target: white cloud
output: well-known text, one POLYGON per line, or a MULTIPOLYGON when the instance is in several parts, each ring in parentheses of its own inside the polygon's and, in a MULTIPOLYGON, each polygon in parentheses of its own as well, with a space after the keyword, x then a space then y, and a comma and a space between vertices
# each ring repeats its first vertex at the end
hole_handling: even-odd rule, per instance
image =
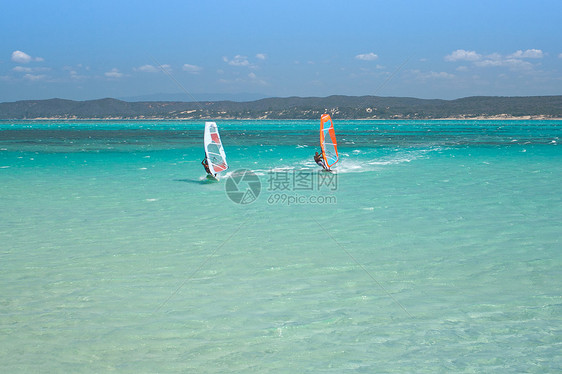
POLYGON ((473 62, 475 65, 481 67, 489 67, 502 66, 503 62, 503 59, 501 55, 497 53, 493 53, 478 61, 473 62))
POLYGON ((34 58, 27 54, 27 53, 17 50, 13 52, 12 53, 11 59, 13 62, 20 63, 28 63, 32 61, 36 61, 39 62, 44 61, 44 59, 40 57, 34 58))
POLYGON ((18 50, 13 52, 11 57, 12 61, 19 63, 29 63, 32 59, 32 57, 25 53, 21 51, 18 50))
POLYGON ((248 76, 250 79, 252 83, 263 85, 267 85, 267 82, 264 80, 258 77, 255 73, 252 72, 248 74, 248 76))
MULTIPOLYGON (((477 53, 474 51, 468 51, 459 49, 444 57, 444 59, 449 62, 462 61, 472 62, 474 66, 483 68, 490 67, 505 67, 511 70, 524 71, 531 71, 535 65, 523 59, 536 59, 541 58, 545 55, 542 51, 537 49, 519 50, 512 54, 506 56, 499 53, 493 53, 485 56, 477 53)), ((463 71, 467 69, 467 66, 461 68, 463 71)))
POLYGON ((85 75, 83 75, 78 71, 83 70, 89 71, 89 67, 83 67, 82 64, 78 64, 76 67, 68 66, 64 66, 62 70, 67 71, 71 79, 75 80, 86 79, 89 77, 85 75))
POLYGON ((195 65, 188 64, 184 64, 182 68, 182 70, 186 71, 192 74, 199 74, 203 68, 195 65))
POLYGON ((519 50, 513 54, 507 57, 510 58, 519 58, 517 59, 524 58, 543 58, 543 54, 544 55, 542 50, 534 49, 529 49, 525 51, 519 50))
POLYGON ((120 73, 118 69, 116 68, 114 68, 110 71, 105 73, 104 75, 109 78, 121 78, 123 75, 123 73, 120 73))
POLYGON ((432 71, 428 72, 422 72, 418 70, 414 70, 414 72, 420 80, 421 79, 425 80, 430 79, 451 79, 455 77, 455 75, 445 72, 436 72, 432 71))
POLYGON ((267 55, 262 53, 260 53, 256 55, 256 59, 257 58, 260 60, 265 60, 267 57, 267 55))
POLYGON ((31 81, 35 81, 44 79, 47 77, 44 75, 39 75, 29 74, 25 74, 23 78, 31 81))
POLYGON ((356 59, 366 61, 373 61, 377 59, 378 59, 378 55, 377 55, 374 53, 370 52, 370 53, 363 54, 359 54, 355 56, 356 59))
POLYGON ((445 79, 451 79, 455 77, 455 76, 456 75, 445 72, 430 72, 429 74, 430 78, 445 79))
POLYGON ((246 75, 239 75, 229 78, 221 78, 217 81, 222 84, 229 84, 227 85, 236 84, 248 84, 267 85, 267 82, 262 79, 254 72, 251 72, 246 75))
POLYGON ((33 69, 31 68, 19 66, 17 66, 12 69, 12 70, 16 72, 20 72, 31 73, 33 69))
POLYGON ((12 70, 16 72, 25 73, 34 73, 47 71, 51 70, 50 68, 42 67, 35 67, 33 68, 29 67, 17 66, 12 69, 12 70))
POLYGON ((562 54, 561 52, 558 56, 558 58, 561 58, 562 60, 562 54))
POLYGON ((222 78, 218 80, 219 83, 226 84, 235 84, 244 83, 244 82, 241 78, 237 78, 229 80, 230 79, 222 79, 222 78))
POLYGON ((161 69, 163 69, 169 72, 171 71, 171 66, 166 64, 158 66, 154 66, 149 64, 134 68, 132 69, 137 72, 152 73, 157 73, 161 71, 161 69))
POLYGON ((89 77, 86 75, 81 74, 76 70, 70 69, 68 71, 71 79, 76 80, 81 80, 86 79, 89 77))
POLYGON ((152 65, 146 64, 148 65, 144 65, 137 68, 133 68, 134 71, 151 73, 155 73, 159 71, 160 70, 156 67, 152 65))
POLYGON ((250 66, 250 62, 248 60, 246 56, 238 55, 237 55, 231 60, 230 61, 227 57, 223 57, 223 61, 224 61, 230 65, 233 66, 249 67, 250 66))
POLYGON ((480 61, 476 61, 475 65, 479 67, 506 67, 512 70, 528 70, 532 69, 533 65, 529 62, 520 59, 508 57, 507 58, 500 55, 500 54, 495 53, 485 57, 480 61))
POLYGON ((505 66, 512 70, 532 70, 534 66, 532 63, 518 59, 513 59, 509 58, 504 61, 503 67, 504 66, 505 66))
POLYGON ((469 51, 461 49, 457 49, 459 50, 454 51, 449 55, 445 56, 445 61, 475 61, 479 60, 482 56, 474 51, 469 51))

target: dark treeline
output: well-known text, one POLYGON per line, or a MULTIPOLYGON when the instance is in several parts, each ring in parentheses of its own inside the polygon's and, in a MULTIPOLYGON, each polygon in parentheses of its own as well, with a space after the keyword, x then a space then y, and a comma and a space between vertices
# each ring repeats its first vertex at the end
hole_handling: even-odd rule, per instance
POLYGON ((365 96, 358 97, 348 96, 270 98, 246 102, 223 101, 187 102, 128 102, 110 98, 85 101, 76 101, 60 99, 32 100, 0 103, 0 119, 32 119, 43 118, 66 119, 317 119, 322 113, 329 113, 340 119, 421 119, 499 117, 527 117, 562 118, 562 95, 554 96, 509 97, 470 97, 452 100, 365 96))

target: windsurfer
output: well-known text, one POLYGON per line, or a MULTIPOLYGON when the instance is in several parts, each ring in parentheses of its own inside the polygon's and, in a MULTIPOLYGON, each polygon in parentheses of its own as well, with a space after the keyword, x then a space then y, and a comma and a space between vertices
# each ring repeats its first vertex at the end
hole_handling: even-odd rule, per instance
POLYGON ((323 155, 316 152, 314 156, 314 160, 317 164, 325 169, 326 169, 325 163, 324 162, 323 155))
POLYGON ((205 169, 205 170, 209 175, 213 175, 210 170, 209 167, 206 155, 205 157, 201 163, 205 169))

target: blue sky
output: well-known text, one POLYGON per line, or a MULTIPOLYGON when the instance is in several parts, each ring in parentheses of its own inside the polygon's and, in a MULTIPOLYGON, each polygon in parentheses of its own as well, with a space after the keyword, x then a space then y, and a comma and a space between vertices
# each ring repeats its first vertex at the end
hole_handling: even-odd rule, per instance
POLYGON ((242 100, 249 93, 265 97, 352 95, 400 96, 449 99, 479 95, 507 96, 562 95, 562 0, 509 0, 377 1, 209 0, 107 1, 53 0, 47 1, 3 0, 0 16, 0 102, 33 99, 61 98, 79 100, 113 97, 119 98, 183 92, 174 79, 194 96, 202 93, 225 94, 242 100), (173 80, 158 67, 159 63, 172 75, 173 80))

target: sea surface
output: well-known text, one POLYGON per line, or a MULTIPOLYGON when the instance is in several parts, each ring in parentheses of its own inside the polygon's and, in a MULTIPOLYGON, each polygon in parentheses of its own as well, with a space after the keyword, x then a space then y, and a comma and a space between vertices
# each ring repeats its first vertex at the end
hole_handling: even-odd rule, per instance
POLYGON ((333 173, 320 172, 312 157, 319 148, 319 121, 217 121, 230 168, 217 182, 207 181, 202 165, 204 122, 96 121, 0 121, 0 366, 5 373, 557 373, 562 372, 562 121, 345 121, 334 118, 340 156, 333 173))

